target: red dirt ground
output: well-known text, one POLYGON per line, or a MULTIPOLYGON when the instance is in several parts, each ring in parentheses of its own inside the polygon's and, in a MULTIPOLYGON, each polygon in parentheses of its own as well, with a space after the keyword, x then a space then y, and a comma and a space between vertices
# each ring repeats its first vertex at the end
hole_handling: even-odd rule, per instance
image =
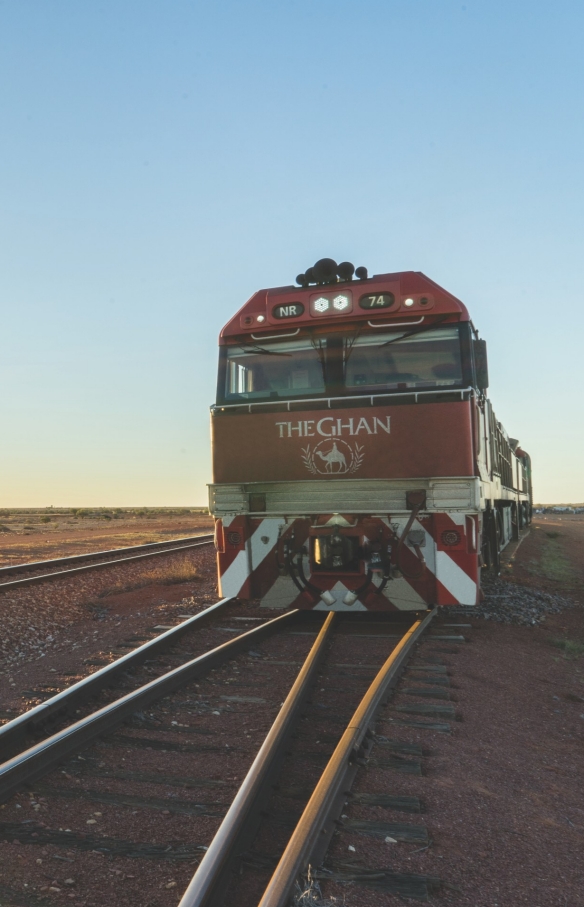
POLYGON ((584 514, 559 516, 551 514, 536 517, 531 527, 531 531, 520 546, 510 566, 504 572, 504 578, 545 591, 571 596, 584 602, 584 514))
POLYGON ((56 513, 49 524, 43 524, 40 520, 48 514, 44 511, 27 516, 17 512, 11 511, 0 517, 0 566, 61 557, 88 552, 105 550, 159 541, 213 531, 213 519, 204 513, 181 513, 173 516, 157 512, 142 517, 133 512, 125 512, 117 518, 108 520, 99 516, 77 517, 68 513, 56 513))
MULTIPOLYGON (((584 726, 584 637, 584 518, 546 515, 538 519, 519 546, 507 551, 504 579, 572 597, 575 607, 548 616, 541 626, 526 627, 472 619, 471 641, 454 653, 441 656, 451 672, 452 690, 462 721, 453 723, 452 735, 392 727, 389 710, 377 727, 378 733, 422 744, 429 749, 423 777, 409 777, 384 769, 365 769, 358 781, 357 790, 421 796, 428 811, 420 817, 382 810, 378 817, 393 822, 425 822, 434 843, 418 854, 414 845, 390 845, 365 836, 344 833, 334 840, 331 855, 367 866, 439 876, 446 884, 441 893, 430 898, 430 904, 459 907, 584 907, 584 799, 582 794, 584 726)), ((82 604, 58 622, 44 658, 26 656, 0 680, 0 698, 17 713, 29 702, 21 690, 60 679, 84 659, 140 630, 186 610, 190 613, 216 599, 213 551, 196 553, 201 579, 183 586, 155 586, 103 599, 108 609, 102 620, 95 621, 82 604)), ((341 907, 403 907, 404 900, 351 883, 324 886, 325 894, 341 907)), ((46 905, 62 903, 59 897, 46 894, 46 905)), ((395 703, 408 699, 399 692, 395 703)), ((349 807, 351 818, 360 817, 349 807)))
MULTIPOLYGON (((328 858, 369 868, 439 877, 445 884, 441 893, 430 897, 430 904, 471 907, 580 907, 584 904, 584 746, 584 521, 583 517, 540 517, 517 549, 508 553, 505 578, 573 598, 575 607, 548 616, 540 626, 530 627, 473 619, 469 642, 441 657, 451 675, 451 694, 462 721, 453 723, 451 735, 394 726, 390 706, 377 728, 377 733, 427 747, 423 777, 408 776, 382 769, 364 770, 354 791, 419 796, 427 810, 420 817, 383 809, 346 809, 349 817, 426 824, 432 843, 426 850, 414 845, 392 844, 354 833, 342 833, 333 842, 328 858), (573 654, 556 646, 564 640, 573 644, 573 654)), ((323 893, 345 907, 404 907, 402 898, 352 883, 323 883, 323 893)), ((412 704, 413 698, 398 692, 392 705, 412 704)), ((428 654, 426 642, 420 648, 418 661, 424 662, 428 654)), ((400 686, 413 685, 411 675, 400 686)))

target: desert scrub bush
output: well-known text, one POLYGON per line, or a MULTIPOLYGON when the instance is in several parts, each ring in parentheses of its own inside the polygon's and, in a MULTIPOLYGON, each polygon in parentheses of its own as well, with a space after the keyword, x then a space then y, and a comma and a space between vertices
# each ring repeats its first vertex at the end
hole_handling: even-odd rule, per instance
POLYGON ((51 517, 47 515, 44 515, 39 518, 39 522, 45 524, 50 523, 51 521, 51 517))
POLYGON ((584 654, 584 642, 567 639, 553 639, 549 641, 554 647, 562 650, 566 656, 577 657, 584 654))
POLYGON ((148 578, 150 582, 161 584, 171 584, 187 582, 193 580, 199 579, 198 569, 186 558, 166 566, 156 567, 144 574, 144 578, 148 578))
POLYGON ((173 564, 151 568, 143 573, 139 579, 130 583, 120 583, 99 593, 100 598, 107 596, 135 590, 150 585, 169 585, 196 581, 200 579, 197 568, 186 558, 173 564))

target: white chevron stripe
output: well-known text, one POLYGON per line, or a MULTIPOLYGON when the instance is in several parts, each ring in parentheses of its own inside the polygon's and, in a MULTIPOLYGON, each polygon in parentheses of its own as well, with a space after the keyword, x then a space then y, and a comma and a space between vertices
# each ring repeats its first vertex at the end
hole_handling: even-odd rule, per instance
MULTIPOLYGON (((477 585, 446 552, 436 550, 436 544, 434 539, 419 521, 415 519, 412 528, 424 531, 426 544, 422 549, 427 567, 456 600, 460 605, 477 605, 477 585)), ((407 518, 397 518, 394 522, 399 524, 401 533, 405 527, 407 518)))
POLYGON ((441 583, 461 605, 476 605, 477 601, 477 588, 476 584, 456 563, 445 551, 436 551, 436 577, 441 583))
POLYGON ((247 542, 245 550, 239 552, 220 579, 220 593, 222 597, 237 597, 243 585, 253 571, 259 566, 274 547, 278 539, 279 527, 285 523, 285 519, 264 519, 260 524, 247 542), (265 538, 266 542, 261 540, 265 538))
POLYGON ((280 527, 286 523, 285 519, 281 518, 265 518, 260 524, 250 539, 251 563, 252 572, 259 566, 274 547, 278 540, 280 527))
POLYGON ((239 552, 220 578, 220 596, 224 598, 233 597, 237 597, 242 587, 249 575, 248 551, 244 550, 239 552))

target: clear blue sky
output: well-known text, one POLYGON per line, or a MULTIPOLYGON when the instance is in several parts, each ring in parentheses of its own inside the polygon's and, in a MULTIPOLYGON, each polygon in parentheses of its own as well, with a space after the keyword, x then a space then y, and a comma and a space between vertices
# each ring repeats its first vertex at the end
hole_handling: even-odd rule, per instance
POLYGON ((465 301, 490 348, 491 396, 499 419, 533 456, 537 500, 582 502, 584 430, 581 397, 584 322, 582 229, 584 217, 583 52, 584 6, 581 2, 405 0, 304 0, 212 3, 152 0, 6 0, 0 3, 0 402, 0 505, 204 505, 210 473, 208 408, 214 399, 217 333, 232 313, 259 287, 292 283, 296 274, 324 255, 366 265, 371 272, 419 269, 465 301))

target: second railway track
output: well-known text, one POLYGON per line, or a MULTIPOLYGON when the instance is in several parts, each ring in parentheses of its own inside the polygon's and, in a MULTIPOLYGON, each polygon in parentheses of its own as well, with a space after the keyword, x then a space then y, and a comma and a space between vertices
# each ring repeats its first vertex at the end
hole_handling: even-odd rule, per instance
MULTIPOLYGON (((4 763, 0 768, 1 799, 5 801, 0 824, 0 837, 21 842, 22 852, 43 853, 33 864, 34 889, 66 888, 89 904, 117 903, 108 883, 124 879, 126 895, 119 903, 150 903, 136 896, 143 883, 162 893, 152 903, 172 904, 185 889, 182 905, 257 904, 268 888, 274 867, 299 835, 303 844, 278 886, 280 900, 266 900, 265 905, 286 904, 290 886, 315 851, 306 827, 293 831, 306 806, 318 841, 323 842, 322 821, 333 830, 339 794, 368 750, 374 714, 389 692, 418 635, 423 632, 432 615, 415 624, 363 615, 284 614, 274 619, 257 617, 258 627, 241 633, 236 614, 223 602, 215 606, 214 618, 227 618, 233 639, 188 659, 194 637, 187 628, 162 667, 148 665, 160 675, 126 693, 4 763), (336 759, 333 786, 321 785, 336 759), (76 865, 67 876, 63 859, 76 865)), ((41 712, 33 719, 39 734, 41 712)))
POLYGON ((92 552, 48 560, 0 567, 0 592, 12 590, 31 585, 53 581, 94 570, 131 563, 136 561, 185 551, 211 544, 213 540, 213 533, 195 536, 97 552, 92 552), (19 575, 17 579, 5 578, 19 575))

